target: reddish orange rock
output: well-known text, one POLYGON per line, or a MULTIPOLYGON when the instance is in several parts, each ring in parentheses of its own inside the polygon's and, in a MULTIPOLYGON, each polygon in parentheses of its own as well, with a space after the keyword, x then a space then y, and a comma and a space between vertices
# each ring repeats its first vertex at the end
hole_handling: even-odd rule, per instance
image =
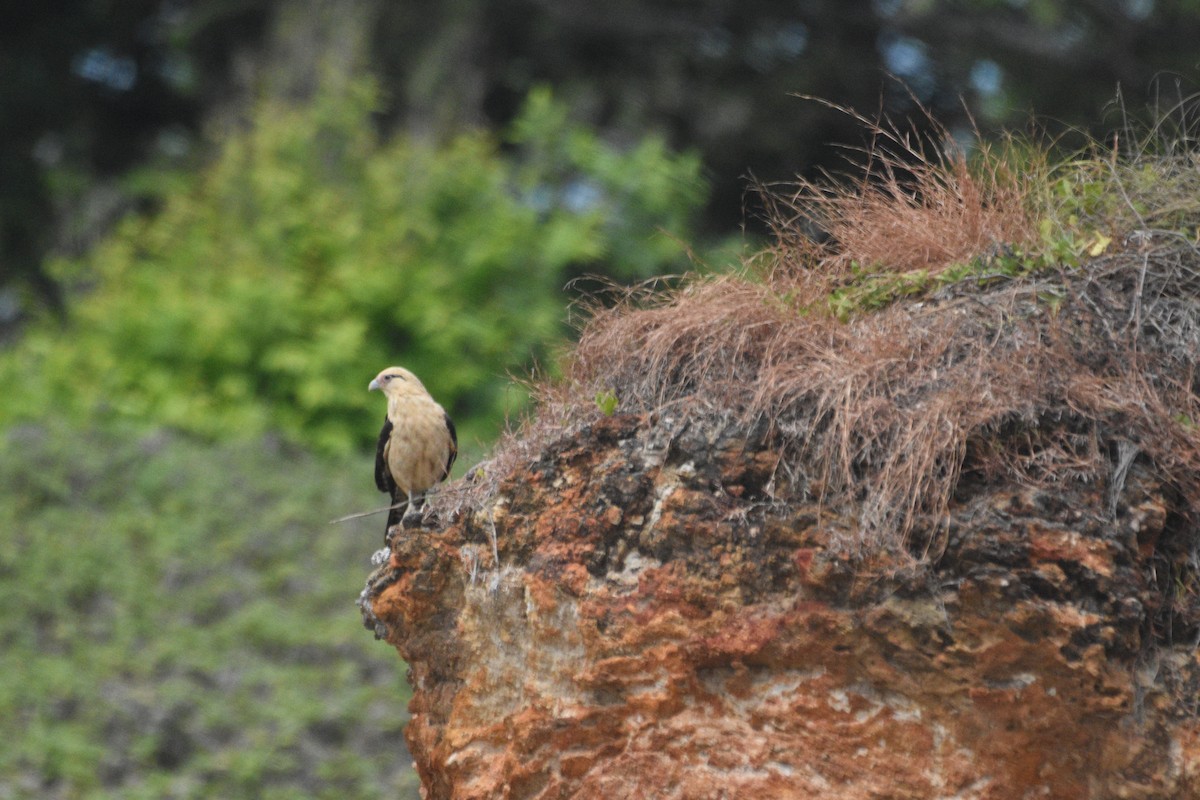
POLYGON ((1200 666, 1193 643, 1197 621, 1171 615, 1173 587, 1157 578, 1189 533, 1170 511, 1170 491, 1139 475, 1114 520, 1096 491, 1057 486, 1053 503, 1027 487, 979 486, 955 499, 944 549, 924 561, 907 553, 854 556, 845 533, 858 525, 851 514, 773 500, 765 491, 778 459, 767 446, 709 422, 700 435, 666 437, 643 418, 615 416, 549 447, 529 474, 512 476, 493 501, 502 512, 470 511, 445 529, 405 536, 367 589, 364 612, 410 666, 414 697, 406 737, 428 798, 786 798, 989 800, 1200 797, 1200 666), (493 522, 499 565, 491 556, 493 522))

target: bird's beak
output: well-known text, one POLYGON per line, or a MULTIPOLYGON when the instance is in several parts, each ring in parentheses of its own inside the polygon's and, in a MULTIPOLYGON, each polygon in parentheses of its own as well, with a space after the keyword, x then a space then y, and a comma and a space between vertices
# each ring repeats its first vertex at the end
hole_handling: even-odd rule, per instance
POLYGON ((368 390, 376 390, 381 388, 377 380, 374 379, 369 383, 368 390))

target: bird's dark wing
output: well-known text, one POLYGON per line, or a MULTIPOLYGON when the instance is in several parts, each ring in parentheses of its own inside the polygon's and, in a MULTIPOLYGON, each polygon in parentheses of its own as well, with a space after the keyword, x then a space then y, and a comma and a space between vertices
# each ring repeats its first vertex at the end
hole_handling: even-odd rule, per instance
POLYGON ((385 414, 385 420, 378 439, 375 464, 375 481, 378 489, 391 495, 395 493, 396 484, 390 472, 385 454, 385 450, 393 429, 393 422, 385 414))
POLYGON ((443 479, 449 476, 452 467, 457 457, 458 451, 458 443, 456 429, 448 413, 444 414, 445 424, 450 436, 451 441, 444 474, 443 479))

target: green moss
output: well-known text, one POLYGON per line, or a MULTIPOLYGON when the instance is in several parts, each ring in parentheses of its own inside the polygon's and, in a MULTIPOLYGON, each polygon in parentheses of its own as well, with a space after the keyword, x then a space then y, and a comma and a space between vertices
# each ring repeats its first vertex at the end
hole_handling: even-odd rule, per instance
POLYGON ((956 283, 969 282, 982 286, 992 281, 1023 278, 1054 270, 1073 269, 1122 247, 1124 239, 1139 232, 1168 234, 1194 241, 1200 238, 1200 175, 1192 155, 1158 154, 1148 150, 1122 160, 1098 151, 1072 157, 1038 172, 1033 165, 1047 162, 1049 155, 1033 153, 1028 144, 1023 147, 1011 146, 1000 151, 1019 162, 998 167, 993 159, 976 165, 1013 180, 1027 180, 1030 188, 1026 198, 1031 216, 1038 225, 1034 243, 993 242, 988 251, 968 261, 933 270, 895 271, 886 264, 854 265, 849 277, 829 293, 825 303, 829 312, 844 321, 857 314, 873 312, 905 299, 919 300, 956 283), (1021 177, 1020 168, 1024 163, 1033 173, 1021 177))

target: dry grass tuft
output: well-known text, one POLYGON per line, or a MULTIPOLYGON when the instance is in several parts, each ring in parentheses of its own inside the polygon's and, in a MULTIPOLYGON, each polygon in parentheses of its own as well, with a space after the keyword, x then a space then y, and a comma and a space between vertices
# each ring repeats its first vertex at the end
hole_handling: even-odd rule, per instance
POLYGON ((1013 138, 995 145, 980 141, 971 158, 949 132, 930 119, 931 135, 869 120, 845 109, 837 109, 856 117, 872 135, 872 144, 866 151, 851 151, 851 176, 825 175, 820 181, 802 180, 789 191, 768 193, 776 240, 783 245, 779 265, 797 276, 805 276, 813 262, 821 262, 823 277, 842 280, 856 270, 883 268, 893 272, 926 271, 933 274, 1000 247, 1024 248, 1038 241, 1038 221, 1027 200, 1045 185, 1048 166, 1043 149, 1024 147, 1013 138), (824 236, 817 240, 802 234, 816 227, 824 236))
POLYGON ((852 183, 804 184, 785 196, 775 193, 776 244, 768 268, 718 277, 694 277, 665 290, 632 290, 617 303, 595 305, 559 382, 537 384, 538 415, 498 448, 467 504, 481 503, 506 476, 529 464, 546 441, 599 417, 598 395, 613 394, 622 413, 721 411, 739 416, 748 427, 767 420, 786 474, 776 480, 776 498, 811 497, 860 520, 851 548, 900 547, 919 527, 928 542, 962 487, 974 480, 1007 480, 1046 485, 1076 481, 1118 488, 1121 464, 1136 456, 1175 486, 1185 513, 1200 519, 1200 248, 1195 244, 1200 177, 1196 153, 1138 154, 1121 161, 1101 152, 1054 166, 1034 149, 1010 144, 969 158, 953 143, 937 149, 876 125, 879 145, 868 153, 862 177, 852 183), (902 287, 843 315, 830 312, 830 297, 864 279, 902 287))

